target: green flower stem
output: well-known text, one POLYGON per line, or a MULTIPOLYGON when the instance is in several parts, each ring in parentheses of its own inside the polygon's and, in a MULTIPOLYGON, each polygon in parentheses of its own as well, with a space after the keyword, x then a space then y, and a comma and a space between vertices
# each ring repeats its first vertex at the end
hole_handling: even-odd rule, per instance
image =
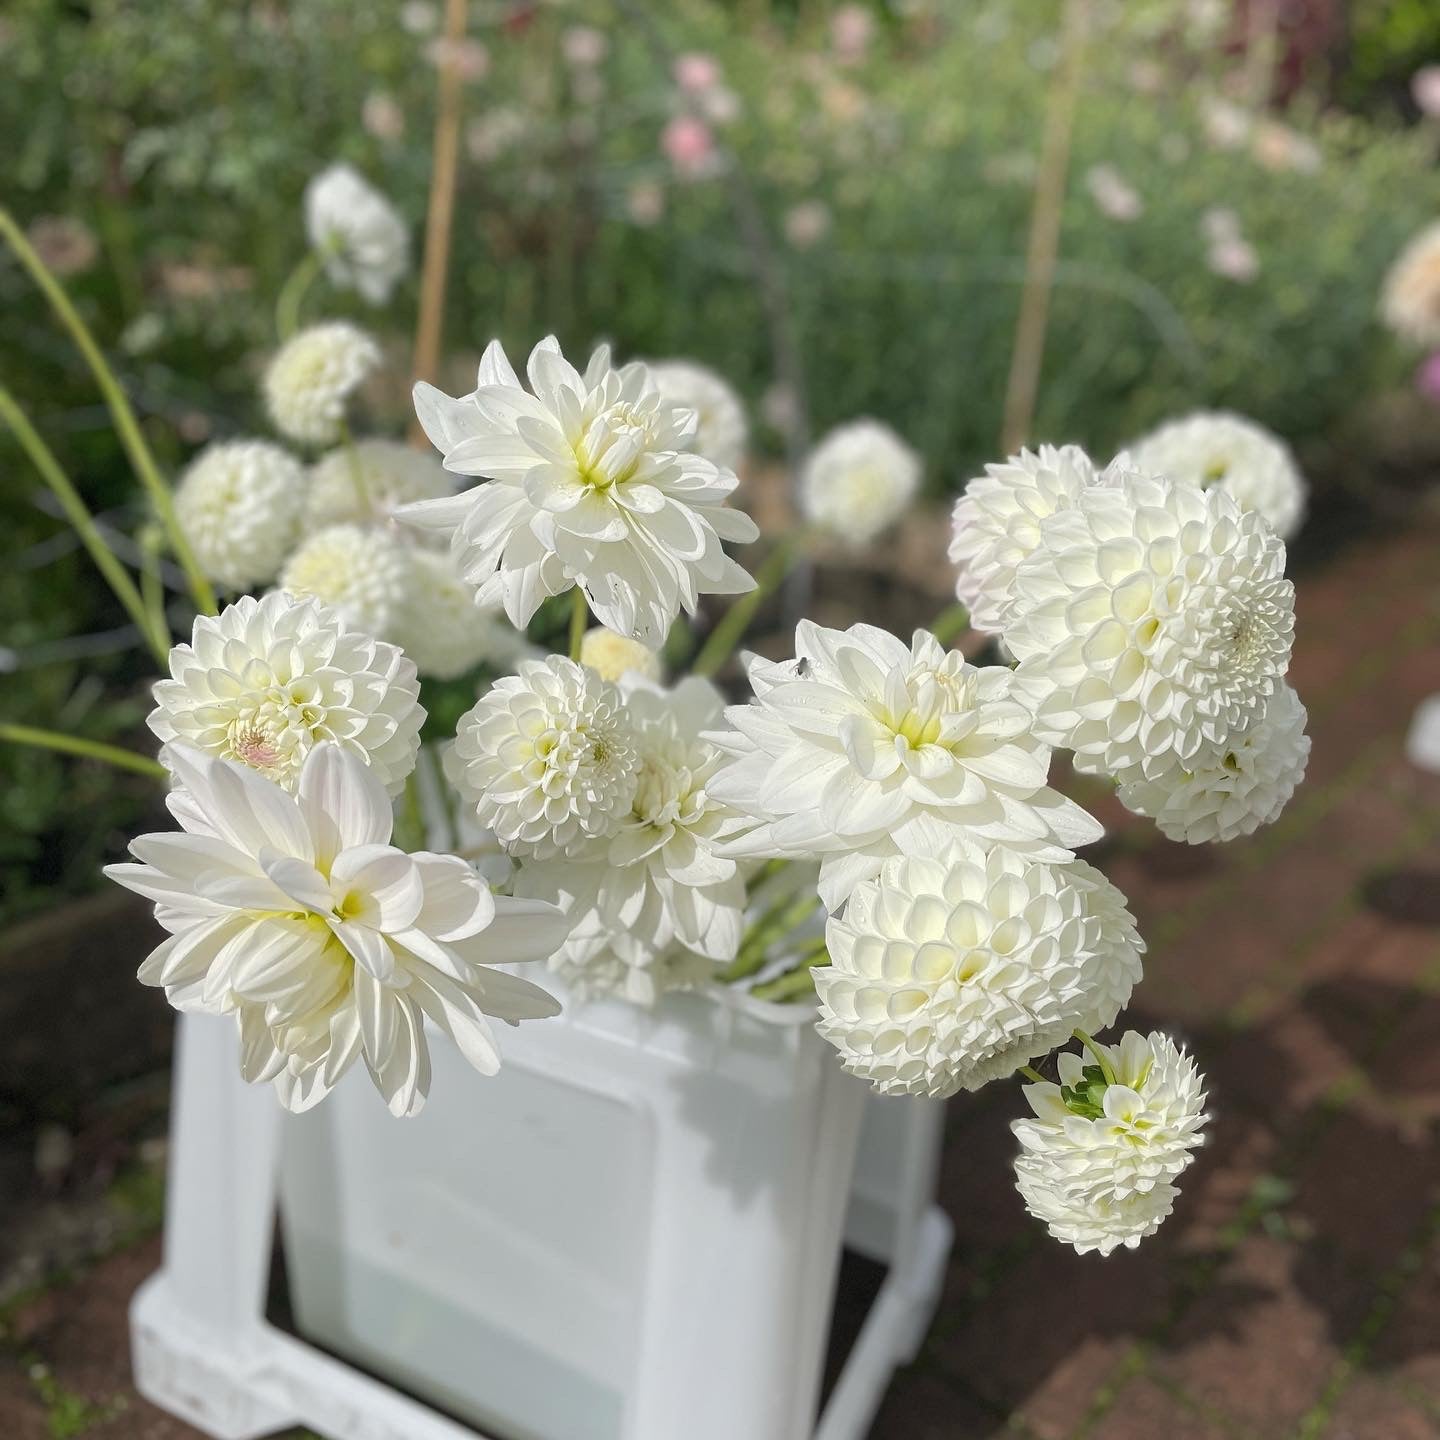
POLYGON ((691 668, 694 674, 707 677, 716 673, 728 660, 744 636, 762 602, 778 588, 809 541, 809 532, 800 528, 777 543, 757 570, 754 589, 739 596, 729 607, 710 633, 691 668))
POLYGON ((587 601, 583 591, 578 584, 572 590, 571 612, 569 628, 569 658, 575 662, 579 663, 583 639, 586 632, 589 615, 587 601))
POLYGON ((412 852, 425 848, 427 836, 421 801, 417 772, 412 770, 405 783, 395 845, 406 852, 412 852))
POLYGON ((170 488, 161 474, 128 399, 93 336, 61 286, 41 260, 10 213, 0 207, 0 233, 45 296, 84 357, 97 382, 123 446, 165 530, 171 548, 184 573, 196 608, 207 615, 217 613, 215 592, 199 566, 177 518, 170 488))
POLYGON ((1048 1083, 1042 1075, 1035 1069, 1028 1065, 1019 1067, 1018 1073, 1035 1083, 1048 1083))
POLYGON ((277 299, 275 316, 277 335, 282 342, 289 340, 298 330, 301 307, 308 291, 320 274, 323 261, 319 253, 311 250, 296 266, 287 279, 277 299))
POLYGON ((94 562, 162 665, 167 665, 170 639, 167 631, 156 625, 131 575, 102 536, 82 498, 50 450, 9 391, 0 385, 0 418, 10 429, 55 496, 94 562))
POLYGON ((157 525, 146 524, 136 537, 141 556, 140 593, 156 636, 164 642, 167 653, 164 659, 167 664, 171 638, 165 610, 165 589, 160 567, 160 559, 164 536, 157 525))
POLYGON ((1092 1055, 1099 1067, 1108 1085, 1113 1085, 1117 1083, 1115 1074, 1106 1053, 1091 1036, 1077 1028, 1072 1033, 1092 1055))
POLYGON ((806 921, 820 905, 819 894, 802 892, 797 895, 784 896, 762 914, 748 930, 733 961, 720 971, 718 978, 721 983, 732 983, 749 977, 761 969, 774 943, 806 921))
POLYGON ((929 628, 940 643, 947 646, 969 628, 969 612, 967 607, 957 602, 939 613, 929 628))
POLYGON ((97 760, 113 766, 155 778, 163 778, 167 773, 162 765, 149 757, 112 745, 34 727, 0 722, 0 741, 41 748, 97 760))
POLYGON ((814 970, 829 963, 828 953, 822 951, 817 955, 775 978, 752 988, 750 993, 755 999, 783 1003, 793 1003, 812 997, 815 993, 814 970))

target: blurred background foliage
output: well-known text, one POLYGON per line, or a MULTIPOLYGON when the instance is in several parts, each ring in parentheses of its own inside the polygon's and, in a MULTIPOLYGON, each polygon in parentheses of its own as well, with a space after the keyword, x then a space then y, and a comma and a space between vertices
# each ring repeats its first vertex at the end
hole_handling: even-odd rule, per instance
MULTIPOLYGON (((547 330, 578 351, 604 336, 626 355, 689 355, 723 372, 750 402, 762 451, 780 452, 778 425, 800 404, 815 431, 862 413, 883 417, 924 453, 932 493, 954 492, 996 450, 1045 105, 1060 55, 1058 0, 895 0, 839 6, 807 1, 475 0, 459 61, 467 83, 444 380, 462 391, 489 336, 522 353, 547 330), (761 270, 777 275, 804 376, 777 376, 761 270), (712 66, 704 93, 685 89, 677 54, 712 66), (752 200, 767 244, 737 221, 752 200)), ((1239 408, 1297 444, 1323 493, 1329 469, 1350 471, 1355 419, 1406 383, 1411 365, 1376 323, 1379 280, 1406 238, 1440 212, 1437 120, 1417 115, 1408 84, 1415 66, 1440 54, 1440 10, 1426 0, 1094 0, 1035 435, 1109 452, 1164 416, 1205 404, 1239 408)), ((428 0, 168 0, 11 0, 0 17, 4 199, 55 267, 117 365, 163 461, 175 468, 204 440, 264 429, 253 387, 274 334, 273 301, 305 249, 300 197, 310 176, 337 158, 357 166, 421 227, 428 179, 442 8, 428 0)), ((14 450, 2 449, 9 481, 0 500, 0 705, 6 717, 108 738, 135 732, 148 665, 14 450)), ((0 258, 4 374, 94 507, 122 533, 145 520, 90 379, 17 266, 0 258)), ((104 833, 131 818, 144 786, 78 784, 76 766, 2 748, 4 915, 30 904, 43 886, 87 883, 104 833)), ((308 313, 353 315, 378 333, 396 360, 392 383, 369 397, 377 427, 402 428, 414 279, 380 312, 318 286, 308 313)))

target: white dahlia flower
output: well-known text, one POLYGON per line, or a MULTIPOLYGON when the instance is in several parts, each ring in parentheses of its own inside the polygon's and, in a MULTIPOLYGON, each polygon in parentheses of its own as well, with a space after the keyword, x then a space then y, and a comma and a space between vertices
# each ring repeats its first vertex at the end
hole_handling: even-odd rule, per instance
POLYGON ((381 357, 377 343, 362 331, 347 322, 333 321, 304 329, 283 345, 270 362, 262 382, 269 416, 281 434, 302 445, 313 446, 333 445, 340 437, 348 398, 379 364, 381 357))
POLYGON ((1440 346, 1440 220, 1427 226, 1411 239, 1389 270, 1383 285, 1381 310, 1384 321, 1399 337, 1417 346, 1433 348, 1440 346))
POLYGON ((581 639, 580 662, 608 681, 616 683, 624 676, 632 673, 647 681, 659 682, 661 678, 661 660, 657 652, 639 642, 602 627, 593 627, 581 639))
POLYGON ((460 578, 451 554, 416 548, 407 551, 410 570, 407 597, 395 637, 423 676, 449 680, 464 674, 483 661, 498 667, 510 666, 526 648, 524 640, 497 611, 483 611, 475 606, 472 589, 460 578))
POLYGON ((1177 1190, 1174 1182, 1192 1161, 1205 1121, 1203 1080, 1191 1058, 1159 1031, 1145 1037, 1131 1030, 1114 1046, 1100 1046, 1109 1074, 1087 1054, 1066 1053, 1057 1060, 1061 1084, 1037 1083, 1024 1087, 1034 1117, 1013 1121, 1012 1128, 1022 1147, 1016 1162, 1017 1184, 1031 1214, 1047 1224, 1050 1234, 1083 1254, 1095 1249, 1105 1256, 1121 1245, 1134 1249, 1170 1213, 1177 1190))
POLYGON ((1203 752, 1183 766, 1175 761, 1153 779, 1146 779, 1142 771, 1117 773, 1119 800, 1134 813, 1153 818, 1166 837, 1193 844, 1236 839, 1276 820, 1303 778, 1310 750, 1305 708, 1290 685, 1283 683, 1271 698, 1262 717, 1231 737, 1227 745, 1203 752))
POLYGON ((415 765, 425 710, 421 707, 415 666, 397 648, 347 626, 339 616, 318 601, 275 592, 260 599, 245 595, 214 617, 196 616, 190 641, 172 647, 169 660, 170 678, 157 682, 153 691, 156 707, 146 722, 162 743, 179 742, 219 757, 242 762, 289 790, 295 790, 305 758, 321 742, 334 741, 368 765, 392 794, 398 793, 415 765))
POLYGON ((412 1115, 421 1108, 431 1079, 425 1021, 447 1033, 465 1058, 484 1074, 498 1071, 501 1058, 485 1016, 514 1021, 557 1014, 559 1007, 547 991, 490 966, 545 958, 564 937, 564 921, 551 906, 497 897, 457 856, 403 852, 390 845, 393 809, 379 777, 355 756, 327 743, 310 751, 293 796, 247 767, 179 745, 170 747, 169 763, 184 787, 185 802, 174 807, 183 831, 139 836, 129 847, 138 862, 106 866, 110 879, 156 902, 156 918, 169 934, 139 968, 141 982, 163 988, 175 1009, 235 1015, 240 1035, 242 1076, 248 1081, 272 1080, 285 1107, 300 1112, 319 1102, 361 1057, 393 1114, 412 1115))
POLYGON ((1052 745, 1073 749, 1077 768, 1088 773, 1158 776, 1176 760, 1183 764, 1229 740, 1261 715, 1288 668, 1294 627, 1294 588, 1284 576, 1285 547, 1259 514, 1243 510, 1229 493, 1131 474, 1084 490, 1074 507, 1044 521, 1042 546, 1016 572, 1017 617, 1002 638, 1018 660, 1017 684, 1035 699, 1037 735, 1052 745))
POLYGON ((639 780, 636 735, 620 691, 584 666, 553 654, 543 660, 521 660, 516 675, 502 677, 459 722, 456 741, 444 756, 445 773, 485 827, 493 831, 512 856, 543 858, 574 854, 588 842, 614 833, 632 808, 639 780))
POLYGON ((387 522, 401 505, 454 493, 454 484, 434 455, 393 440, 374 438, 330 451, 312 466, 304 504, 303 524, 307 532, 342 522, 387 522))
POLYGON ((289 557, 279 577, 279 586, 298 596, 313 595, 335 609, 353 627, 381 637, 395 639, 402 628, 413 582, 412 552, 380 527, 339 523, 310 535, 289 557))
POLYGON ((401 510, 402 519, 447 538, 482 605, 502 604, 515 626, 526 625, 544 598, 579 585, 597 619, 610 628, 658 647, 681 607, 693 615, 701 593, 727 594, 754 588, 752 579, 722 551, 721 541, 749 542, 758 532, 749 517, 724 506, 737 481, 734 474, 691 452, 696 417, 664 403, 642 364, 612 367, 607 346, 596 349, 583 376, 565 360, 552 336, 535 347, 528 364, 529 390, 524 388, 497 341, 486 348, 474 393, 456 400, 423 383, 415 387, 416 414, 452 472, 490 477, 489 482, 452 497, 421 502, 401 510))
POLYGON ((715 372, 688 360, 647 362, 651 383, 666 403, 684 410, 693 411, 697 418, 697 428, 692 447, 695 452, 723 469, 736 470, 744 457, 748 441, 748 423, 743 404, 734 389, 715 372))
POLYGON ((935 854, 961 829, 977 841, 1009 843, 1050 861, 1069 860, 1069 850, 1099 838, 1103 828, 1081 808, 1046 785, 1051 752, 1034 734, 1034 717, 1006 668, 975 668, 924 631, 917 631, 911 645, 863 623, 841 632, 802 621, 796 631, 796 660, 780 664, 753 658, 749 672, 755 700, 725 711, 733 731, 714 737, 734 759, 712 779, 709 793, 752 823, 726 847, 735 855, 820 858, 820 895, 833 911, 858 882, 876 874, 888 856, 935 854))
POLYGON ((208 445, 188 466, 177 485, 174 502, 177 518, 203 572, 226 589, 243 590, 272 580, 296 539, 304 497, 304 472, 301 464, 278 446, 258 441, 235 441, 208 445))
POLYGON ((1142 472, 1206 488, 1217 486, 1231 493, 1243 509, 1257 511, 1283 539, 1288 540, 1299 530, 1306 509, 1307 486, 1288 445, 1269 431, 1236 413, 1201 411, 1166 423, 1129 447, 1129 463, 1142 472))
POLYGON ((1001 464, 988 464, 984 475, 973 478, 954 507, 949 558, 958 567, 957 596, 967 606, 971 628, 998 635, 1014 617, 1016 569, 1041 545, 1041 523, 1051 515, 1073 507, 1082 491, 1099 480, 1093 463, 1079 446, 1042 446, 1035 452, 1025 449, 1001 464))
POLYGON ((889 426, 871 419, 860 419, 834 428, 814 448, 804 462, 800 478, 800 502, 807 520, 856 549, 868 544, 901 517, 916 495, 922 476, 922 459, 889 426))
POLYGON ((825 931, 831 964, 813 971, 820 1002, 819 1032, 839 1050, 844 1066, 883 1092, 943 1097, 1002 1078, 1064 1042, 1077 1027, 1112 1024, 1140 976, 1142 947, 1121 895, 1089 866, 1047 863, 998 845, 986 848, 957 833, 950 847, 931 858, 896 858, 886 861, 877 878, 856 887, 842 916, 831 916, 825 931))
POLYGON ((709 680, 689 676, 670 693, 631 676, 624 686, 638 780, 629 810, 609 833, 567 856, 523 864, 516 880, 516 893, 557 903, 573 926, 556 964, 572 975, 593 963, 606 968, 618 960, 627 967, 622 992, 631 1000, 651 1005, 667 983, 670 960, 678 950, 713 964, 733 960, 741 940, 747 888, 736 861, 716 853, 715 842, 732 817, 706 790, 723 756, 701 733, 720 722, 724 701, 709 680))
POLYGON ((329 281, 342 288, 354 288, 372 305, 384 304, 409 267, 409 237, 405 221, 387 199, 348 164, 334 164, 309 181, 305 194, 306 229, 311 244, 321 257, 329 281))

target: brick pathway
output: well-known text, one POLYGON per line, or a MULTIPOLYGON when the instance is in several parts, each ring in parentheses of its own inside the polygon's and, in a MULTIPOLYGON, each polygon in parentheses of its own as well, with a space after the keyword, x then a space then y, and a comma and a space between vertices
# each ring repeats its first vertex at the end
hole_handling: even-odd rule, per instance
MULTIPOLYGON (((958 1236, 938 1320, 916 1364, 898 1377, 873 1431, 873 1440, 1389 1440, 1440 1436, 1440 1045, 1440 777, 1419 775, 1402 760, 1400 741, 1417 701, 1440 686, 1440 537, 1433 532, 1354 547, 1322 574, 1301 579, 1295 682, 1312 713, 1312 776, 1280 822, 1251 841, 1209 851, 1173 846, 1087 790, 1111 828, 1103 863, 1130 897, 1152 948, 1131 1025, 1164 1025, 1190 1042, 1208 1075, 1215 1116, 1211 1140, 1186 1178, 1175 1216, 1138 1251, 1103 1261, 1062 1250, 1025 1216, 1009 1181, 1016 1090, 999 1086, 951 1105, 943 1196, 958 1236)), ((128 1386, 124 1303, 157 1256, 153 1237, 76 1268, 77 1278, 0 1309, 0 1436, 7 1440, 91 1434, 103 1440, 182 1440, 195 1434, 139 1401, 128 1386)))

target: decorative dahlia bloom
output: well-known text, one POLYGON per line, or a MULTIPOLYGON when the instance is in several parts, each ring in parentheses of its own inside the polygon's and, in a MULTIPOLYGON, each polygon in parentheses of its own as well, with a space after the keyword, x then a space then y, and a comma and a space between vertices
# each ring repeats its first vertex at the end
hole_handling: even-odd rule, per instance
POLYGON ((1015 679, 1036 702, 1036 734, 1047 743, 1074 750, 1077 769, 1090 773, 1160 776, 1168 767, 1224 745, 1261 715, 1288 668, 1294 626, 1293 587, 1284 577, 1285 547, 1258 513, 1244 511, 1228 492, 1124 474, 1112 483, 1085 489, 1074 507, 1043 522, 1041 547, 1016 571, 1017 618, 1002 637, 1019 661, 1015 679))
POLYGON ((409 265, 409 239, 405 222, 388 200, 349 165, 336 163, 309 181, 305 194, 306 225, 310 242, 323 261, 327 277, 338 287, 356 289, 371 305, 384 304, 409 265))
POLYGON ((181 745, 171 746, 168 761, 184 788, 185 802, 173 807, 183 832, 144 835, 129 846, 138 863, 106 866, 112 880, 156 902, 156 919, 170 933, 139 968, 141 982, 163 988, 175 1009, 235 1015, 241 1037, 241 1072, 247 1081, 273 1080, 282 1103, 297 1113, 319 1102, 359 1057, 394 1115, 414 1115, 425 1101, 430 1072, 424 1022, 435 1023, 482 1074, 498 1071, 500 1058, 485 1015, 514 1022, 556 1014, 560 1008, 545 990, 489 966, 545 958, 564 936, 564 921, 551 906, 496 897, 459 857, 420 852, 411 855, 390 846, 393 811, 381 779, 356 756, 328 743, 310 751, 293 795, 246 767, 181 745))
POLYGON ((225 588, 241 591, 273 579, 296 538, 304 496, 304 472, 299 462, 275 445, 257 441, 237 441, 208 445, 187 467, 176 488, 175 507, 178 520, 204 574, 225 588))
POLYGON ((748 439, 748 423, 742 402, 731 386, 714 372, 688 360, 650 362, 647 366, 651 381, 665 402, 680 409, 693 411, 697 418, 697 429, 692 449, 724 470, 735 470, 744 456, 748 439))
POLYGON ((632 807, 639 781, 636 736, 621 693, 589 669, 558 655, 520 662, 517 675, 502 677, 459 722, 456 741, 444 758, 445 773, 485 827, 492 830, 512 855, 541 858, 575 854, 587 842, 614 834, 632 807))
POLYGON ((720 722, 724 700, 708 680, 690 676, 670 693, 631 676, 623 688, 633 733, 633 763, 639 775, 629 810, 607 834, 565 856, 521 866, 515 893, 557 903, 571 920, 571 932, 557 959, 569 974, 619 959, 627 968, 622 992, 631 1000, 652 1005, 664 986, 652 972, 678 949, 713 964, 733 960, 740 942, 747 896, 745 882, 734 860, 716 853, 715 841, 733 817, 706 789, 722 759, 721 751, 701 733, 720 722))
POLYGON ((245 595, 214 617, 196 616, 190 642, 173 646, 169 658, 170 678, 156 683, 153 690, 156 707, 146 722, 162 743, 178 742, 216 756, 242 762, 293 792, 304 760, 317 744, 332 740, 367 763, 391 794, 398 793, 415 765, 425 710, 420 706, 416 666, 395 647, 347 626, 339 615, 317 601, 274 592, 260 599, 245 595))
POLYGON ((967 606, 971 628, 998 635, 1014 616, 1016 569, 1040 547, 1042 522, 1051 515, 1074 506, 1083 490, 1099 480, 1093 463, 1079 446, 1042 446, 1035 453, 1025 448, 1002 464, 987 464, 985 474, 971 480, 954 508, 949 558, 958 567, 957 596, 967 606))
POLYGON ((1276 820, 1303 778, 1310 750, 1305 708, 1290 685, 1283 683, 1271 698, 1262 717, 1231 738, 1227 746, 1203 752, 1184 766, 1175 762, 1151 780, 1139 770, 1116 774, 1121 802, 1134 813, 1154 818, 1162 833, 1174 840, 1195 844, 1236 839, 1276 820))
POLYGON ((1288 540, 1299 530, 1306 507, 1307 487, 1287 443, 1247 418, 1232 413, 1201 411, 1162 425, 1129 447, 1129 460, 1136 470, 1205 488, 1213 486, 1228 490, 1245 510, 1257 511, 1282 539, 1288 540))
POLYGON ((1440 222, 1433 222, 1413 237, 1390 268, 1383 284, 1381 310, 1384 321, 1399 337, 1418 346, 1433 348, 1440 345, 1440 222))
POLYGON ((922 630, 910 645, 868 624, 837 632, 803 620, 796 630, 796 660, 780 664, 753 658, 749 673, 756 700, 724 712, 733 731, 713 737, 734 759, 710 781, 709 793, 751 822, 749 831, 726 843, 732 855, 821 858, 820 894, 828 910, 836 910, 856 884, 875 875, 890 856, 935 854, 961 829, 978 843, 1004 842, 1050 861, 1070 860, 1070 850, 1099 838, 1103 829, 1090 815, 1046 785, 1051 751, 1033 733, 1034 719, 1010 671, 999 667, 977 669, 922 630))
POLYGON ((528 365, 529 391, 522 384, 496 341, 484 353, 475 392, 457 400, 424 383, 415 387, 416 414, 450 470, 491 479, 459 495, 404 507, 402 519, 449 539, 467 581, 477 588, 480 605, 503 605, 513 624, 523 628, 544 598, 579 585, 597 619, 610 628, 658 647, 681 607, 693 614, 700 594, 748 591, 755 582, 721 550, 721 540, 749 542, 759 533, 749 517, 724 507, 737 482, 734 474, 693 453, 696 417, 663 402, 642 364, 612 367, 607 346, 596 349, 583 376, 564 360, 552 336, 534 348, 528 365))
POLYGON ((318 446, 334 444, 340 437, 347 399, 380 363, 381 354, 374 340, 350 323, 335 321, 304 329, 284 344, 271 361, 262 382, 268 411, 278 431, 299 444, 318 446))
POLYGON ((379 527, 341 523, 321 530, 308 537, 290 556, 280 575, 279 586, 298 596, 314 595, 338 611, 349 625, 373 635, 394 638, 403 625, 412 583, 412 552, 379 527))
POLYGON ((395 636, 422 676, 448 680, 467 673, 483 660, 498 666, 510 665, 525 648, 523 638, 506 623, 497 611, 482 611, 474 604, 473 593, 460 577, 451 554, 416 548, 408 552, 409 570, 408 593, 395 636))
POLYGON ((580 662, 608 681, 616 684, 626 674, 633 674, 644 680, 658 682, 661 677, 661 661, 658 653, 634 640, 602 627, 593 627, 582 637, 580 662))
POLYGON ((308 532, 341 522, 388 522, 401 505, 452 494, 455 486, 434 455, 396 441, 385 439, 368 439, 330 451, 312 466, 304 504, 304 528, 308 532))
POLYGON ((870 543, 902 515, 917 493, 922 473, 921 458, 885 424, 868 418, 838 426, 822 439, 807 457, 800 478, 800 502, 808 520, 856 548, 870 543))
POLYGON ((1066 1053, 1057 1060, 1061 1084, 1037 1083, 1025 1086, 1025 1095, 1035 1117, 1013 1121, 1012 1128, 1022 1147, 1016 1162, 1017 1185, 1031 1214, 1047 1224, 1050 1234, 1083 1254, 1095 1249, 1105 1256, 1121 1245, 1134 1249, 1170 1213, 1177 1190, 1174 1182, 1192 1161, 1205 1122, 1203 1080, 1190 1057, 1159 1031, 1145 1037, 1131 1030, 1115 1046, 1101 1046, 1110 1074, 1087 1054, 1066 1053))
POLYGON ((1047 863, 997 845, 985 848, 957 832, 951 845, 933 858, 894 858, 885 862, 877 878, 856 887, 842 916, 831 916, 825 932, 832 964, 814 971, 820 1006, 819 1032, 839 1050, 844 1066, 883 1092, 942 1097, 1004 1077, 1064 1042, 1077 1027, 1111 1024, 1140 977, 1142 947, 1121 895, 1090 867, 1047 863))

